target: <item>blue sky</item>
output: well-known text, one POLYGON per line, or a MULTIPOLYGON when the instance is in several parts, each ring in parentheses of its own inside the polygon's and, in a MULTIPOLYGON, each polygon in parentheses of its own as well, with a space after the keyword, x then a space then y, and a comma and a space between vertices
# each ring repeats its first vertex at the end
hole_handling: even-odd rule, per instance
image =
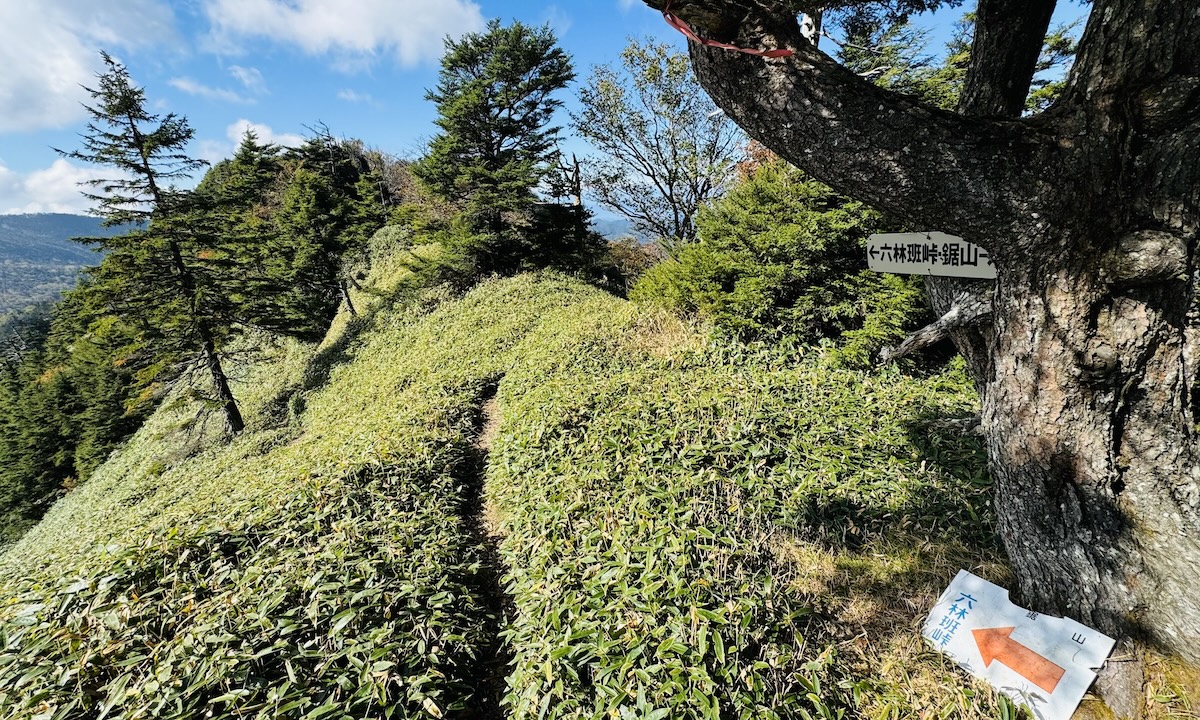
MULTIPOLYGON (((551 25, 574 61, 581 81, 595 64, 614 61, 629 36, 654 37, 683 47, 683 38, 637 0, 214 0, 1 0, 0 5, 0 167, 0 212, 83 212, 88 205, 78 193, 77 183, 102 171, 59 158, 50 147, 76 148, 86 120, 79 103, 87 98, 79 85, 92 84, 100 67, 98 52, 102 47, 125 63, 154 110, 185 115, 197 133, 190 153, 213 162, 228 155, 246 128, 253 127, 262 139, 287 144, 297 143, 308 127, 323 121, 336 136, 361 138, 370 145, 401 156, 415 156, 434 131, 435 108, 424 97, 424 89, 434 85, 444 37, 481 29, 489 17, 551 25)), ((920 21, 942 33, 963 10, 959 7, 920 21)), ((1083 12, 1066 2, 1061 16, 1083 12)), ((570 104, 574 89, 562 98, 570 104)))

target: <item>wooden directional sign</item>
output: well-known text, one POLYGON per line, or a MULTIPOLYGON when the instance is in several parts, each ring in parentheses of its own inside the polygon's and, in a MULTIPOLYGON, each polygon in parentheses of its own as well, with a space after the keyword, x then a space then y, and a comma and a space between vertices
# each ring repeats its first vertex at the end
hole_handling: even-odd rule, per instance
POLYGON ((1001 692, 1029 708, 1038 720, 1069 720, 1114 645, 1114 640, 1071 619, 1047 616, 1021 608, 1009 602, 1007 591, 966 571, 960 571, 928 616, 922 635, 968 671, 988 681, 1001 692))
POLYGON ((867 252, 869 269, 879 272, 985 279, 996 279, 996 270, 987 251, 958 237, 939 232, 922 232, 918 233, 902 233, 874 234, 869 237, 867 252))

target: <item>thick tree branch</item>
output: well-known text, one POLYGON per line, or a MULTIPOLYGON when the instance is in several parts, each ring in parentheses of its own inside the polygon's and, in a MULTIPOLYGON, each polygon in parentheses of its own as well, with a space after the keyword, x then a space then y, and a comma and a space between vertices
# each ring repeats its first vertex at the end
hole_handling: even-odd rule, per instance
POLYGON ((927 106, 910 97, 881 89, 855 75, 802 39, 795 17, 780 7, 769 12, 719 0, 696 0, 672 4, 672 10, 692 22, 691 12, 710 20, 724 8, 728 12, 716 26, 726 29, 738 20, 737 44, 749 47, 787 47, 796 53, 788 59, 766 59, 692 44, 693 62, 702 85, 719 106, 752 136, 827 184, 917 226, 937 223, 940 230, 964 236, 989 249, 998 261, 1017 249, 1013 239, 1036 244, 1035 216, 1046 211, 1035 203, 1052 180, 1041 176, 1042 168, 1055 167, 1056 144, 1048 134, 1023 122, 969 118, 927 106))
POLYGON ((933 323, 911 334, 899 345, 894 348, 885 349, 880 356, 880 363, 889 363, 924 349, 950 337, 952 332, 990 321, 993 309, 990 289, 981 289, 977 285, 971 286, 956 295, 948 311, 933 323))
MULTIPOLYGON (((967 116, 992 116, 1016 118, 1021 114, 1055 4, 1055 0, 978 0, 970 64, 958 111, 967 116)), ((993 372, 994 359, 991 351, 993 284, 955 279, 930 277, 925 281, 932 307, 944 317, 930 326, 951 337, 968 364, 980 395, 985 395, 993 372)), ((903 348, 910 352, 921 346, 923 330, 905 341, 892 356, 896 358, 903 348)))
POLYGON ((979 116, 990 115, 1011 118, 1018 117, 1022 112, 1049 24, 1056 4, 1056 0, 978 0, 970 64, 960 102, 960 110, 967 114, 979 116))
POLYGON ((1128 102, 1130 94, 1146 101, 1162 99, 1173 105, 1190 104, 1194 110, 1197 97, 1196 81, 1200 74, 1200 6, 1190 0, 1095 0, 1068 83, 1067 98, 1072 104, 1105 107, 1116 98, 1128 102), (1170 42, 1154 42, 1147 40, 1164 32, 1169 32, 1170 42))

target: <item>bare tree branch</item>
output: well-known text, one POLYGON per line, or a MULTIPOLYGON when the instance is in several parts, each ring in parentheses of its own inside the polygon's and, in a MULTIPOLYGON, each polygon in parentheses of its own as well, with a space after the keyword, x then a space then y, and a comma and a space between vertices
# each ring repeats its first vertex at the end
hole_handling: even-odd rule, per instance
POLYGON ((948 311, 933 323, 911 334, 899 345, 894 348, 885 349, 880 355, 881 364, 890 363, 933 345, 950 337, 952 332, 990 321, 993 312, 990 288, 982 288, 972 286, 957 295, 948 311))

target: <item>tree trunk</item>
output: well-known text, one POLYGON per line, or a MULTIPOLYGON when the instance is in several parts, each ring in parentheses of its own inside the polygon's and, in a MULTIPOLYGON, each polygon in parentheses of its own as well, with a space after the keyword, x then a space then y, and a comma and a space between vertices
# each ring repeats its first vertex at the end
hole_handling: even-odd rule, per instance
POLYGON ((349 291, 349 282, 345 279, 340 279, 339 283, 341 294, 344 301, 351 316, 357 316, 357 311, 352 301, 349 291))
MULTIPOLYGON (((1200 222, 1200 10, 1179 0, 1096 0, 1064 99, 1045 115, 1025 120, 1009 119, 1020 87, 998 87, 1005 67, 1029 61, 1029 45, 989 34, 973 61, 983 65, 967 88, 969 115, 946 113, 869 85, 810 46, 784 3, 765 0, 752 6, 718 0, 674 2, 672 10, 710 37, 748 48, 789 47, 792 58, 765 59, 692 44, 693 64, 706 91, 751 136, 829 185, 923 229, 938 229, 968 238, 990 250, 999 271, 993 297, 993 327, 981 347, 990 355, 986 369, 972 363, 983 397, 982 418, 995 484, 1000 529, 1026 604, 1039 611, 1069 615, 1118 637, 1143 639, 1200 662, 1200 471, 1198 452, 1200 331, 1196 255, 1200 222)), ((1048 18, 1049 0, 994 0, 986 4, 1005 12, 1023 6, 1048 18)))
MULTIPOLYGON (((168 240, 173 266, 185 299, 188 303, 201 347, 202 358, 211 375, 217 395, 226 417, 226 428, 233 434, 240 434, 244 429, 244 421, 230 387, 216 348, 211 328, 199 312, 199 296, 194 277, 184 261, 179 241, 172 236, 168 240)), ((126 115, 131 134, 137 141, 141 149, 141 170, 153 199, 155 212, 171 212, 156 179, 157 174, 151 166, 146 142, 133 115, 126 115)))
POLYGON ((1113 634, 1151 641, 1194 660, 1200 659, 1200 529, 1194 386, 1198 346, 1193 308, 1195 281, 1176 279, 1138 288, 1114 287, 1080 257, 1044 273, 1025 268, 1009 273, 998 289, 995 308, 995 372, 984 400, 982 416, 996 488, 996 507, 1001 534, 1023 591, 1039 608, 1065 614, 1113 634))
POLYGON ((198 295, 193 277, 183 260, 182 252, 178 242, 172 238, 169 242, 173 263, 183 291, 188 301, 197 336, 200 341, 202 358, 211 375, 217 395, 226 417, 226 428, 233 434, 238 434, 244 430, 244 422, 216 349, 214 337, 210 327, 199 311, 198 304, 198 295))
POLYGON ((202 340, 202 351, 205 364, 209 371, 220 402, 226 418, 226 429, 233 434, 239 434, 245 429, 244 421, 230 387, 212 337, 207 328, 202 325, 199 329, 202 340))

